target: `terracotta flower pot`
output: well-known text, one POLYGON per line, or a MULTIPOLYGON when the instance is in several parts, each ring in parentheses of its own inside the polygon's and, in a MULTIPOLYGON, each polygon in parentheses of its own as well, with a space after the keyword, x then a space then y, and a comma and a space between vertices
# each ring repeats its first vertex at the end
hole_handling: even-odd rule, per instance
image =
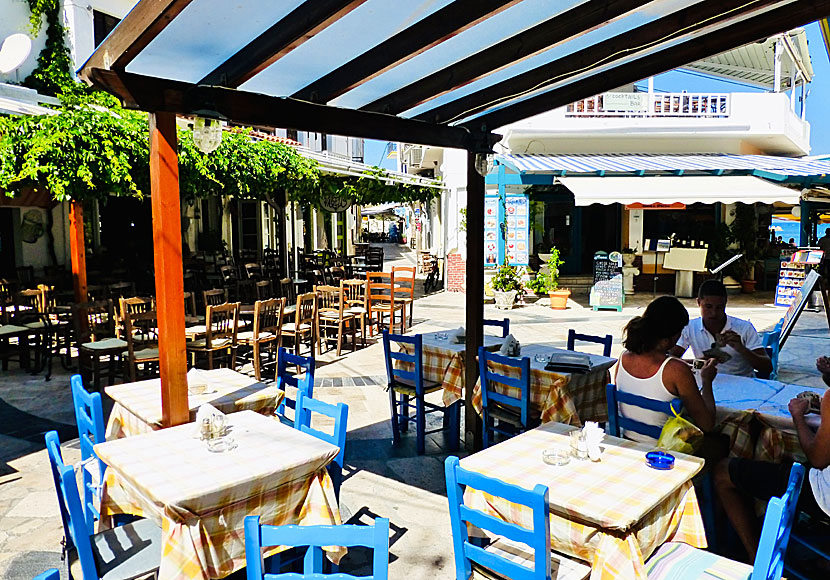
POLYGON ((563 310, 567 308, 567 301, 572 291, 565 289, 563 290, 558 290, 549 292, 550 300, 552 309, 561 309, 563 310))
POLYGON ((754 280, 741 280, 741 289, 742 293, 755 293, 755 287, 757 282, 754 280))

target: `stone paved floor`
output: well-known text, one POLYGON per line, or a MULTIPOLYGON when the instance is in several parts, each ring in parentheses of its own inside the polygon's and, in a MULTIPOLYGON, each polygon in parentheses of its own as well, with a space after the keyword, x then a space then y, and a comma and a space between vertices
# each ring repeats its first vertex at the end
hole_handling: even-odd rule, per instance
MULTIPOLYGON (((331 351, 319 356, 315 397, 349 404, 349 432, 346 457, 347 469, 341 500, 345 514, 353 521, 371 522, 374 516, 390 517, 393 530, 390 565, 390 577, 414 580, 453 577, 451 536, 444 492, 443 461, 448 452, 442 435, 429 436, 426 456, 416 457, 413 432, 397 447, 392 447, 388 395, 384 392, 385 374, 381 343, 374 343, 352 354, 347 348, 339 358, 331 351)), ((0 578, 27 580, 48 567, 61 567, 59 555, 62 530, 46 455, 42 443, 45 430, 59 429, 67 461, 77 461, 78 453, 67 373, 58 367, 50 382, 21 373, 13 363, 10 371, 0 373, 0 578)), ((485 306, 485 318, 511 318, 511 330, 521 342, 545 341, 565 346, 568 328, 573 327, 590 334, 611 333, 615 339, 613 354, 619 354, 621 328, 649 302, 650 294, 629 299, 622 313, 611 311, 596 312, 572 300, 567 311, 553 311, 543 302, 519 307, 507 313, 485 306)), ((830 352, 830 335, 823 312, 806 313, 782 352, 782 380, 802 384, 821 385, 813 365, 816 356, 830 352)), ((415 310, 415 332, 456 328, 464 323, 464 294, 439 292, 423 297, 420 284, 415 310)), ((768 305, 772 294, 732 297, 729 312, 750 319, 759 330, 772 326, 784 311, 768 305)), ((414 264, 414 254, 387 244, 387 266, 414 264)), ((695 316, 693 299, 683 300, 695 316)))

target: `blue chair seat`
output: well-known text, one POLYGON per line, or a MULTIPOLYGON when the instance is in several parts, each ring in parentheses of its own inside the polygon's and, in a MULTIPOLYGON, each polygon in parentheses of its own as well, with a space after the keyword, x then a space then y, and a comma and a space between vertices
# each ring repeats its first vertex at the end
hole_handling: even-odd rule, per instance
POLYGON ((753 571, 753 567, 682 543, 674 542, 669 542, 662 545, 659 549, 649 560, 646 567, 649 580, 696 580, 700 578, 709 578, 721 580, 748 580, 753 571))
MULTIPOLYGON (((414 380, 402 377, 396 377, 393 387, 395 392, 411 396, 415 396, 416 392, 416 385, 414 380)), ((442 383, 425 380, 423 381, 424 393, 427 394, 437 391, 443 388, 442 383)))
MULTIPOLYGON (((143 519, 90 536, 93 557, 101 580, 126 580, 150 574, 158 568, 162 549, 162 529, 150 520, 143 519)), ((72 549, 69 554, 70 570, 73 578, 84 578, 76 551, 72 549)))
MULTIPOLYGON (((500 537, 484 548, 485 551, 504 559, 518 564, 530 569, 533 569, 534 556, 533 551, 529 550, 527 546, 521 543, 512 541, 506 538, 500 537)), ((571 559, 561 554, 551 552, 551 579, 560 580, 582 580, 588 577, 591 571, 590 565, 580 561, 571 559)), ((481 578, 487 580, 503 580, 505 577, 474 562, 472 566, 473 578, 481 578)))

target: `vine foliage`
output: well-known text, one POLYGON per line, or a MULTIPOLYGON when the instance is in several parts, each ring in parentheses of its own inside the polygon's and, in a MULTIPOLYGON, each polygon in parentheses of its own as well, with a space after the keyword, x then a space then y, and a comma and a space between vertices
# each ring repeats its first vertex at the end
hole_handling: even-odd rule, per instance
POLYGON ((45 18, 46 24, 46 43, 39 55, 37 67, 24 81, 24 85, 46 95, 55 96, 68 91, 73 92, 86 90, 84 86, 74 81, 71 71, 72 67, 71 56, 66 43, 66 31, 61 22, 59 0, 27 0, 30 8, 30 31, 34 37, 40 32, 45 18))

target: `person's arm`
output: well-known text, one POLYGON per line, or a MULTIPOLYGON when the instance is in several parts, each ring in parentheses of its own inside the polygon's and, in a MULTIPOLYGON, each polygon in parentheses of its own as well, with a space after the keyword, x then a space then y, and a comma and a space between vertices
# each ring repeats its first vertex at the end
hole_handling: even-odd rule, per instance
POLYGON ((830 386, 830 358, 823 356, 816 359, 816 364, 817 370, 821 373, 823 381, 826 385, 830 386))
POLYGON ((805 398, 795 398, 790 401, 789 408, 798 436, 800 445, 804 451, 811 466, 818 469, 823 469, 830 464, 830 391, 826 391, 822 398, 821 405, 821 414, 822 420, 818 429, 815 434, 806 421, 805 416, 810 402, 805 398))
POLYGON ((667 366, 670 383, 668 390, 679 397, 682 401, 685 409, 694 424, 704 432, 710 432, 715 426, 715 401, 713 391, 713 380, 717 373, 715 359, 709 359, 701 370, 702 388, 698 390, 697 384, 691 369, 681 361, 671 361, 667 366))
POLYGON ((678 344, 671 348, 669 352, 670 355, 677 358, 681 358, 687 349, 682 346, 678 344))
POLYGON ((748 348, 739 334, 732 330, 728 330, 722 333, 728 346, 730 346, 757 371, 768 374, 772 372, 772 363, 763 347, 753 348, 748 348))
POLYGON ((681 358, 688 349, 690 345, 690 341, 688 336, 689 328, 688 324, 684 328, 678 341, 676 345, 672 347, 669 351, 670 355, 677 358, 681 358))

